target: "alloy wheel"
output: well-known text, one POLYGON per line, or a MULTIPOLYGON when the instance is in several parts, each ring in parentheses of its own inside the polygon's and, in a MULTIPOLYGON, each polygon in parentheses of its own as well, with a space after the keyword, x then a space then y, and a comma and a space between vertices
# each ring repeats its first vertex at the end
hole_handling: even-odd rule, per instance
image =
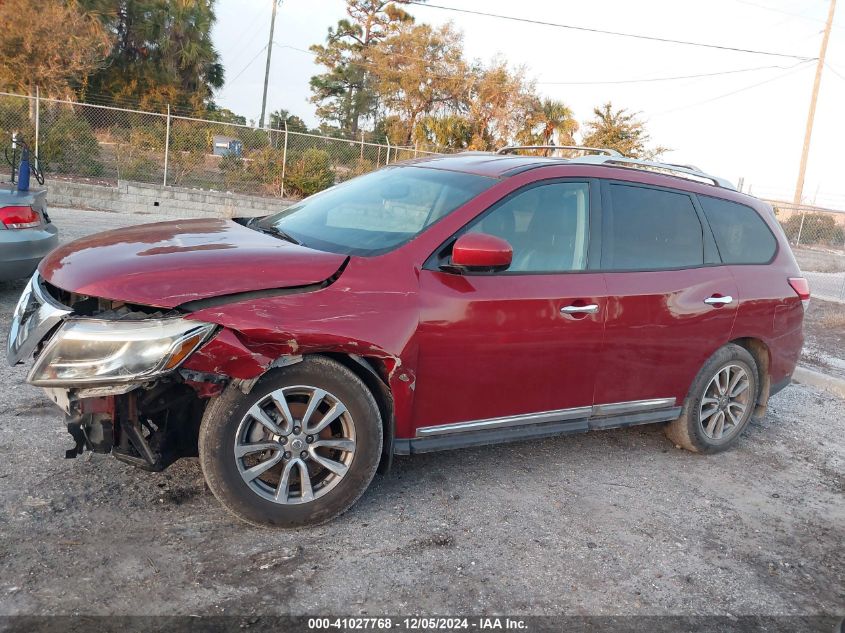
POLYGON ((719 369, 707 385, 699 407, 699 424, 705 436, 711 440, 724 441, 738 432, 751 404, 750 380, 746 369, 736 364, 730 364, 719 369))
POLYGON ((340 483, 348 471, 355 455, 356 443, 354 422, 348 409, 335 395, 317 387, 300 385, 281 388, 269 393, 253 405, 240 421, 235 437, 234 455, 241 478, 251 490, 263 498, 278 504, 298 504, 310 502, 323 496, 340 483))

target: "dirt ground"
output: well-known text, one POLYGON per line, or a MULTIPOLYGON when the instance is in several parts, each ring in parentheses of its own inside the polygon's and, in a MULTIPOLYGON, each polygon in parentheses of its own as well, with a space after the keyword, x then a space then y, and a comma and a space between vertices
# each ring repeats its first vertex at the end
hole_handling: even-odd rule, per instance
MULTIPOLYGON (((161 474, 144 473, 104 455, 63 460, 63 451, 71 445, 58 412, 40 391, 24 384, 24 367, 0 369, 0 614, 348 614, 423 613, 773 615, 844 614, 845 595, 845 401, 805 386, 793 385, 773 398, 766 419, 753 423, 735 449, 709 458, 673 448, 657 425, 396 459, 391 474, 379 477, 353 510, 327 526, 290 532, 263 531, 241 524, 225 513, 205 487, 197 460, 182 460, 161 474)), ((119 217, 56 211, 56 221, 66 238, 124 221, 119 217)), ((21 284, 0 287, 0 327, 5 330, 21 284)), ((836 311, 815 304, 807 322, 820 324, 836 311)), ((834 343, 821 326, 810 325, 812 340, 824 347, 834 343)))
POLYGON ((810 305, 805 315, 804 327, 805 337, 805 343, 802 355, 802 363, 816 370, 845 379, 845 303, 839 303, 817 299, 811 299, 810 305))

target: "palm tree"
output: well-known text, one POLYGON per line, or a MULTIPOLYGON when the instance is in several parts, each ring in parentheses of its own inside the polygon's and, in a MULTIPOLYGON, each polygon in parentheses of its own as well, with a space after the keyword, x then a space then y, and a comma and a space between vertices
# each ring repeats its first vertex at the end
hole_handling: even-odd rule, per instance
POLYGON ((573 145, 575 133, 579 127, 570 108, 560 101, 548 98, 535 100, 527 115, 525 127, 518 137, 519 141, 527 144, 546 145, 573 145))
POLYGON ((562 102, 550 99, 543 99, 541 103, 542 120, 543 126, 542 130, 543 144, 547 145, 552 143, 554 135, 557 134, 557 144, 562 145, 570 145, 574 143, 574 133, 578 130, 578 125, 573 116, 572 110, 562 102))
POLYGON ((214 90, 223 87, 224 70, 211 38, 211 32, 215 21, 214 0, 77 0, 81 10, 97 17, 106 29, 114 34, 112 50, 107 60, 84 81, 82 91, 140 103, 141 107, 161 109, 166 103, 201 111, 212 100, 214 90))
POLYGON ((213 0, 176 0, 167 3, 166 12, 160 14, 161 25, 157 45, 161 55, 161 67, 180 88, 184 94, 199 94, 208 99, 213 89, 223 87, 223 73, 218 54, 213 45, 210 35, 215 19, 213 0))

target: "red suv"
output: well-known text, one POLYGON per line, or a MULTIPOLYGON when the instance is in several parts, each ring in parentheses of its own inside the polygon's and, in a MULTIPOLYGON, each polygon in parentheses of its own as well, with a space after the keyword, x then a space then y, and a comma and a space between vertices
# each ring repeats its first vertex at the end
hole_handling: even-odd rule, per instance
POLYGON ((715 453, 733 445, 751 417, 764 415, 769 396, 788 384, 802 346, 802 319, 810 293, 770 206, 695 168, 626 159, 607 149, 573 159, 482 152, 424 159, 385 168, 324 191, 277 214, 254 220, 199 219, 137 226, 88 237, 59 248, 44 260, 19 301, 11 328, 7 357, 12 364, 35 354, 28 382, 43 387, 66 413, 68 429, 77 442, 69 457, 91 449, 157 471, 181 456, 198 454, 209 487, 228 510, 252 524, 292 527, 326 521, 350 507, 393 456, 648 423, 665 423, 670 440, 694 452, 715 453))

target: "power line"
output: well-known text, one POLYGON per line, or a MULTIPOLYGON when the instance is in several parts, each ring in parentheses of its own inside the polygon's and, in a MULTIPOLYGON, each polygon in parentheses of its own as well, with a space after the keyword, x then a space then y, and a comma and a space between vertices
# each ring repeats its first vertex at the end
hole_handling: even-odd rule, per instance
MULTIPOLYGON (((437 58, 423 58, 409 55, 392 51, 384 55, 387 57, 398 57, 403 59, 422 62, 428 64, 438 61, 437 58)), ((342 63, 344 65, 373 70, 379 68, 378 64, 372 62, 354 61, 346 58, 342 63)), ((274 40, 274 44, 281 48, 285 48, 314 56, 319 55, 313 51, 284 44, 274 40)), ((455 79, 455 74, 448 74, 426 73, 427 77, 447 79, 455 79)), ((471 76, 467 79, 472 80, 471 76)))
MULTIPOLYGON (((596 81, 536 81, 536 85, 588 85, 644 83, 699 78, 749 72, 770 69, 780 69, 789 70, 795 66, 768 65, 749 68, 689 75, 668 77, 634 79, 630 80, 596 81)), ((318 55, 313 51, 304 49, 274 41, 277 46, 314 56, 318 55)), ((347 60, 343 63, 353 66, 372 69, 378 67, 371 63, 347 60)), ((398 57, 419 61, 431 61, 399 53, 393 53, 398 57)), ((450 78, 454 75, 435 75, 428 76, 450 78)))
POLYGON ((845 80, 845 75, 844 75, 837 70, 828 63, 823 64, 835 75, 840 78, 840 79, 845 80))
POLYGON ((783 53, 750 49, 714 44, 667 38, 607 30, 590 27, 586 27, 497 14, 474 10, 443 6, 417 0, 407 0, 407 4, 467 14, 494 18, 530 24, 622 37, 673 44, 728 51, 771 56, 795 59, 802 61, 812 61, 816 58, 783 53))
POLYGON ((775 65, 768 65, 749 68, 731 70, 715 72, 678 76, 622 80, 600 81, 541 81, 535 82, 539 85, 604 85, 629 84, 669 81, 710 77, 749 72, 770 69, 788 69, 793 67, 787 67, 775 65))
POLYGON ((227 82, 231 84, 233 82, 239 78, 264 51, 268 46, 266 43, 245 66, 241 70, 235 77, 227 82))
POLYGON ((246 50, 246 47, 241 47, 240 45, 244 37, 249 32, 251 35, 250 39, 254 38, 258 33, 258 29, 253 28, 257 26, 261 19, 266 17, 262 11, 255 15, 253 20, 238 36, 234 41, 232 46, 228 50, 237 49, 237 53, 230 61, 232 64, 238 61, 246 50))
POLYGON ((730 92, 726 93, 698 102, 659 112, 650 116, 660 116, 678 111, 696 107, 740 93, 760 86, 786 77, 802 69, 807 67, 807 64, 815 60, 806 60, 788 68, 787 72, 781 73, 773 77, 757 83, 752 84, 730 92))
MULTIPOLYGON (((822 24, 825 24, 825 20, 783 10, 778 8, 770 7, 747 0, 735 0, 736 2, 768 11, 798 18, 822 24)), ((834 28, 839 28, 841 27, 834 26, 834 28)))

